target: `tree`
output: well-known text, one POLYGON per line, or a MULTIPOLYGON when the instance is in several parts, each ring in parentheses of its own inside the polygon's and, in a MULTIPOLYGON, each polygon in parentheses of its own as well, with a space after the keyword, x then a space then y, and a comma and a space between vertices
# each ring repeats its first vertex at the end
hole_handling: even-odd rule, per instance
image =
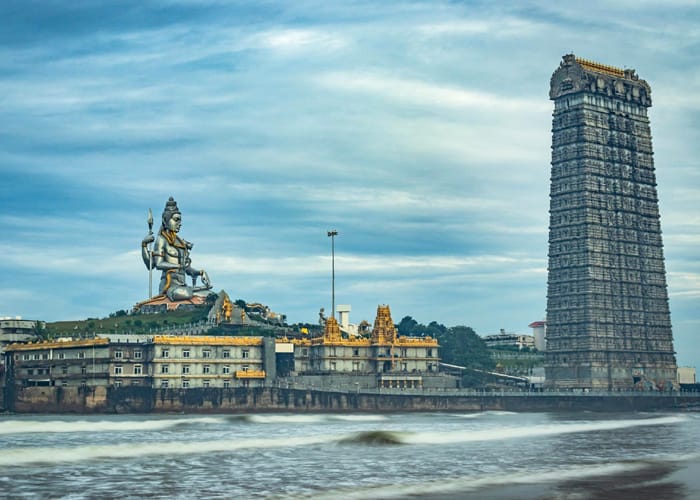
POLYGON ((443 362, 468 368, 463 375, 463 386, 475 386, 482 385, 484 377, 483 371, 493 371, 495 363, 489 352, 483 339, 476 334, 472 328, 464 326, 456 326, 448 329, 437 338, 440 344, 440 352, 443 362))
POLYGON ((32 327, 32 333, 38 338, 44 340, 48 338, 48 334, 46 328, 45 323, 40 321, 35 321, 32 327))
POLYGON ((413 331, 418 324, 419 323, 410 316, 406 316, 398 323, 397 327, 399 334, 403 336, 413 336, 413 331))

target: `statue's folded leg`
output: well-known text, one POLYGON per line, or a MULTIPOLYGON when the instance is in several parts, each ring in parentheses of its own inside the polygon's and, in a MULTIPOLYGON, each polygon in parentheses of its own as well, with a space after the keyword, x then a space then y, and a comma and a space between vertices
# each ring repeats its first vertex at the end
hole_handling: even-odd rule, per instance
POLYGON ((190 299, 193 297, 193 291, 191 287, 183 286, 175 286, 169 288, 166 293, 168 297, 171 301, 178 301, 190 299))

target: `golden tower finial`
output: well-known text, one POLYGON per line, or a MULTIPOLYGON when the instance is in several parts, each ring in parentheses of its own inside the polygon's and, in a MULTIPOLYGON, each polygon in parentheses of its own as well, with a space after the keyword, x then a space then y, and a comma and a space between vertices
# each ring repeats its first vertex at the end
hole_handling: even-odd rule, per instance
POLYGON ((396 342, 397 336, 397 330, 391 317, 390 307, 387 305, 379 305, 377 309, 377 314, 372 332, 372 343, 392 344, 396 342))
POLYGON ((341 333, 339 325, 337 321, 334 317, 329 317, 326 321, 323 338, 325 342, 339 342, 342 340, 341 333))

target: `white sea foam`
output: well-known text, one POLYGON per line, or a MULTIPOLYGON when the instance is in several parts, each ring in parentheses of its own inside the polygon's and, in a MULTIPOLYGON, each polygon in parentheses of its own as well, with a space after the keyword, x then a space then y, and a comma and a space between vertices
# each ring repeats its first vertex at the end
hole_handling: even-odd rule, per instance
POLYGON ((330 415, 327 417, 331 420, 347 421, 364 422, 384 421, 387 420, 387 417, 383 415, 330 415))
POLYGON ((295 437, 239 439, 181 442, 183 441, 166 442, 132 443, 104 445, 92 445, 73 447, 29 447, 4 449, 0 457, 0 466, 20 466, 39 463, 68 463, 84 461, 127 458, 132 459, 139 457, 164 455, 171 456, 177 456, 224 452, 246 449, 261 449, 306 446, 337 441, 337 437, 330 435, 296 436, 295 437))
POLYGON ((359 422, 376 421, 385 421, 387 417, 380 415, 353 415, 349 414, 345 415, 335 414, 253 414, 245 416, 245 420, 252 423, 263 424, 312 423, 320 423, 332 421, 355 421, 359 422))
POLYGON ((87 432, 91 433, 104 432, 153 431, 163 430, 186 425, 203 425, 222 424, 226 421, 220 417, 198 417, 196 418, 180 418, 119 421, 113 420, 82 420, 74 421, 52 420, 47 421, 25 420, 10 420, 0 421, 0 435, 6 434, 39 433, 72 433, 87 432))
POLYGON ((641 419, 611 420, 596 422, 566 423, 558 423, 545 425, 510 427, 501 427, 479 430, 468 430, 449 432, 426 432, 404 433, 402 439, 405 444, 446 444, 462 442, 501 440, 586 432, 602 431, 644 426, 662 425, 679 423, 688 420, 683 416, 668 416, 659 418, 641 419))
POLYGON ((452 414, 452 416, 459 418, 470 419, 483 417, 488 416, 516 415, 516 412, 502 411, 483 411, 485 412, 480 412, 460 414, 452 414))
POLYGON ((254 414, 252 415, 247 415, 246 420, 252 423, 265 424, 275 424, 298 423, 319 423, 325 421, 327 416, 316 414, 296 414, 274 415, 254 414))
POLYGON ((133 420, 80 420, 76 421, 66 420, 28 420, 24 419, 0 420, 0 435, 31 433, 59 433, 153 431, 165 430, 177 427, 195 425, 229 425, 233 422, 244 422, 256 424, 286 424, 321 423, 327 421, 382 421, 387 419, 382 415, 344 415, 322 414, 247 414, 222 416, 133 420))

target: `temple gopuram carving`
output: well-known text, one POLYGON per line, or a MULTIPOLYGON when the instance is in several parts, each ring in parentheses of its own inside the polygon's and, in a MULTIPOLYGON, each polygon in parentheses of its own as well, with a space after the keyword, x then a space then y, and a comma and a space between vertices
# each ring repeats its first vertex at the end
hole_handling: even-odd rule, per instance
POLYGON ((597 389, 668 388, 676 378, 676 364, 673 345, 651 138, 647 108, 651 106, 651 88, 633 69, 621 69, 585 60, 570 54, 565 56, 550 81, 550 99, 554 100, 551 173, 547 322, 546 378, 549 389, 597 389))

